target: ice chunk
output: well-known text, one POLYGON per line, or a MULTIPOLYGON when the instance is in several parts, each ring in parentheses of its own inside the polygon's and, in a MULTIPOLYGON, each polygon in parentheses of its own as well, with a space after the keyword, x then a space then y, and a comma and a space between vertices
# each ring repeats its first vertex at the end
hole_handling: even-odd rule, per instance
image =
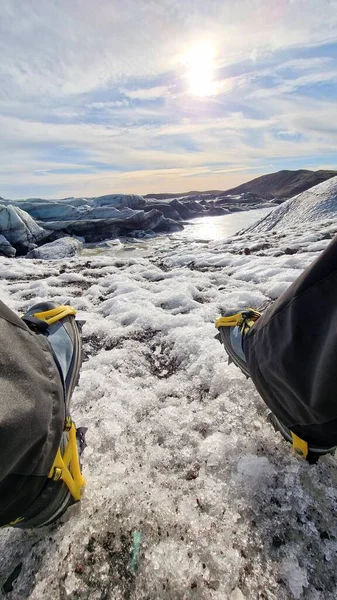
POLYGON ((307 587, 309 584, 306 571, 305 569, 300 567, 297 557, 292 553, 285 558, 284 558, 281 564, 281 574, 285 579, 288 585, 291 592, 296 600, 300 599, 302 596, 303 588, 307 587))
POLYGON ((38 248, 36 248, 27 253, 26 258, 34 258, 46 260, 56 260, 64 258, 71 257, 78 255, 83 246, 81 242, 75 238, 65 237, 49 243, 43 245, 38 248))

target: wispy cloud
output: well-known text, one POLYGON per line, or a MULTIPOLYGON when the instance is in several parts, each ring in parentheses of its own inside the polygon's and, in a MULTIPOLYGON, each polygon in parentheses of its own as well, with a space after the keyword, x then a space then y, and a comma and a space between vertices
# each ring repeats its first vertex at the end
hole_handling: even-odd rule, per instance
MULTIPOLYGON (((229 187, 260 172, 281 168, 318 167, 337 163, 337 128, 335 124, 337 85, 337 12, 335 0, 274 0, 243 0, 235 3, 230 0, 157 0, 124 0, 100 0, 99 9, 89 0, 76 0, 45 4, 35 0, 20 3, 13 0, 3 0, 0 27, 0 196, 91 194, 116 191, 133 192, 182 190, 186 186, 229 187), (214 47, 214 89, 210 97, 200 98, 190 95, 186 81, 183 56, 200 43, 214 47)), ((192 72, 198 77, 198 64, 192 72)))
POLYGON ((140 89, 130 89, 132 90, 122 89, 121 91, 124 95, 131 99, 142 100, 155 100, 161 98, 163 98, 168 95, 169 91, 169 86, 157 86, 155 87, 146 88, 140 89))

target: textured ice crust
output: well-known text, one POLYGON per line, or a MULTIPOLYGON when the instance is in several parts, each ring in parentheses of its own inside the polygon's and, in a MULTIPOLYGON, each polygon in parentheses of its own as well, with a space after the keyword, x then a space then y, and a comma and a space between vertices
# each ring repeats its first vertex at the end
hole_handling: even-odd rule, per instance
POLYGON ((100 254, 62 261, 1 259, 0 280, 1 297, 15 310, 22 312, 33 303, 49 298, 74 305, 86 323, 83 330, 87 358, 73 400, 73 415, 78 425, 88 427, 87 446, 83 459, 84 474, 89 484, 81 505, 74 508, 57 525, 40 531, 1 530, 0 540, 0 596, 9 600, 120 599, 142 600, 186 599, 211 600, 332 600, 336 599, 337 547, 337 475, 335 457, 328 456, 312 467, 291 454, 289 447, 266 421, 267 410, 253 387, 233 365, 228 366, 222 346, 215 340, 214 320, 224 309, 258 305, 275 299, 318 254, 337 230, 337 222, 332 220, 308 223, 305 233, 293 227, 278 233, 246 233, 221 242, 198 244, 175 237, 137 245, 132 252, 121 244, 100 254), (141 534, 140 550, 132 562, 135 531, 141 534))

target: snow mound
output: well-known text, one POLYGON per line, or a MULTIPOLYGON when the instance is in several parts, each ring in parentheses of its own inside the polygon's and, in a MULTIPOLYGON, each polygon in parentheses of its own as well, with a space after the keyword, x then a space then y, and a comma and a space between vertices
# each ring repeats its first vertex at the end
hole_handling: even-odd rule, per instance
POLYGON ((285 202, 275 210, 257 223, 250 226, 244 233, 257 232, 261 233, 273 230, 283 230, 292 227, 300 227, 304 224, 308 223, 317 222, 330 218, 336 218, 337 212, 337 176, 336 176, 307 190, 285 202))

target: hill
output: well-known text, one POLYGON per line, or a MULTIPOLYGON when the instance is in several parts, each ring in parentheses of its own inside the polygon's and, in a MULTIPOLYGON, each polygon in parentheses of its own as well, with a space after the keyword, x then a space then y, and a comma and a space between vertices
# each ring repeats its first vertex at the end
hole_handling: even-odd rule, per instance
POLYGON ((337 210, 337 175, 329 180, 319 184, 308 190, 288 200, 261 220, 249 227, 246 232, 262 233, 272 230, 287 230, 295 227, 298 231, 302 227, 314 222, 319 222, 328 219, 336 220, 337 210))
POLYGON ((246 192, 250 192, 255 193, 265 199, 269 200, 274 198, 281 199, 285 199, 290 198, 337 175, 337 171, 321 170, 317 171, 303 170, 298 170, 294 171, 288 170, 284 170, 259 177, 249 182, 240 185, 227 191, 226 194, 240 194, 246 192))
POLYGON ((188 196, 200 196, 221 197, 229 195, 235 195, 249 192, 257 195, 266 200, 276 199, 281 200, 290 198, 304 191, 337 175, 337 171, 327 170, 309 171, 311 170, 285 170, 261 176, 231 189, 223 191, 216 190, 198 191, 193 191, 177 193, 170 193, 146 194, 143 198, 150 198, 160 200, 188 196))

